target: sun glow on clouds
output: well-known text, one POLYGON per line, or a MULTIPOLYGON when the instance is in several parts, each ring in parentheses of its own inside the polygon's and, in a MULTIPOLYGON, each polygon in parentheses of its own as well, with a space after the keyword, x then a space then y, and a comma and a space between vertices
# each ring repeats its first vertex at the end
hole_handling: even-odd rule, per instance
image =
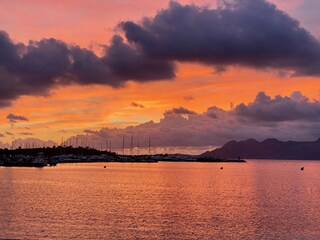
MULTIPOLYGON (((206 112, 208 106, 217 106, 225 110, 230 110, 231 103, 235 106, 241 103, 247 104, 253 100, 258 92, 263 90, 271 96, 279 95, 288 96, 297 89, 311 99, 319 99, 320 86, 318 77, 301 77, 289 78, 279 71, 263 69, 263 71, 237 66, 227 66, 226 71, 218 72, 214 67, 197 63, 185 63, 174 62, 177 66, 176 79, 172 81, 159 81, 144 83, 130 81, 125 83, 124 87, 115 89, 111 87, 99 85, 81 86, 74 84, 62 87, 56 87, 45 97, 23 96, 13 102, 13 106, 1 108, 0 115, 0 141, 10 141, 15 138, 20 137, 19 133, 32 132, 34 137, 59 142, 62 136, 66 138, 82 133, 84 129, 99 130, 104 127, 114 127, 123 128, 129 126, 135 126, 152 120, 159 123, 165 111, 175 108, 183 107, 198 113, 206 112), (13 123, 8 121, 5 117, 10 113, 25 117, 30 121, 13 123), (144 108, 131 106, 132 101, 141 104, 144 108), (8 131, 14 135, 4 134, 8 131)), ((22 5, 21 1, 12 1, 4 3, 0 11, 0 19, 5 29, 15 41, 22 41, 26 43, 31 39, 40 39, 44 37, 54 37, 69 43, 74 43, 84 47, 90 46, 96 51, 100 51, 100 44, 109 44, 109 39, 113 36, 115 26, 121 21, 129 20, 138 21, 144 16, 151 16, 156 14, 159 9, 167 7, 169 1, 140 1, 94 1, 94 4, 83 1, 31 1, 22 5)), ((302 0, 290 1, 278 1, 273 1, 284 9, 294 12, 303 2, 302 0)), ((215 1, 205 1, 194 1, 199 5, 215 6, 215 1)), ((178 1, 182 4, 191 1, 178 1)))
MULTIPOLYGON (((289 95, 298 89, 312 99, 319 99, 319 89, 315 89, 315 83, 319 80, 311 78, 290 78, 286 79, 276 78, 273 74, 247 69, 232 69, 225 73, 217 76, 212 74, 202 77, 192 70, 188 73, 189 65, 181 65, 179 71, 185 72, 186 78, 180 77, 174 82, 153 82, 148 84, 128 83, 125 88, 113 89, 109 87, 95 86, 86 87, 80 86, 72 86, 54 91, 50 97, 23 97, 15 102, 13 106, 2 110, 0 132, 10 131, 16 134, 21 131, 18 127, 22 128, 27 127, 36 137, 47 140, 52 139, 59 143, 62 136, 66 138, 80 133, 85 129, 91 129, 98 130, 104 127, 112 127, 123 128, 129 126, 134 126, 151 120, 158 122, 166 110, 182 106, 198 113, 205 112, 208 106, 217 106, 229 111, 231 102, 235 105, 251 102, 261 89, 265 89, 272 96, 278 94, 289 95), (13 125, 4 119, 9 111, 27 117, 30 121, 13 125), (142 108, 131 107, 130 102, 138 102, 146 107, 142 108), (185 95, 194 97, 192 101, 185 101, 185 95)), ((0 140, 13 139, 16 136, 9 136, 0 140)), ((209 66, 206 70, 210 70, 209 66)))

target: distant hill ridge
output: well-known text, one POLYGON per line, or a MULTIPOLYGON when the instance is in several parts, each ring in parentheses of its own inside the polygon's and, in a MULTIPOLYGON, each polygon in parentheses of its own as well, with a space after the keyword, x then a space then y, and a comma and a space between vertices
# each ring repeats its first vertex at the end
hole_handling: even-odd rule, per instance
POLYGON ((254 139, 248 139, 244 141, 231 141, 227 143, 220 148, 210 151, 204 153, 199 156, 203 157, 230 158, 238 158, 238 156, 244 159, 285 159, 308 160, 320 160, 320 138, 314 142, 304 142, 288 141, 284 142, 273 138, 270 138, 260 142, 254 139))

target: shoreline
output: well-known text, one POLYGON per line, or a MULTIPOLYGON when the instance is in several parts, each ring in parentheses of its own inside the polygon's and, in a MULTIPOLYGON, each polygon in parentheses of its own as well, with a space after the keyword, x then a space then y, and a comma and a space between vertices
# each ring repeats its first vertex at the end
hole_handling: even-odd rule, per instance
MULTIPOLYGON (((91 163, 106 163, 104 164, 111 163, 150 163, 169 162, 192 163, 198 162, 199 163, 246 163, 249 161, 257 161, 255 162, 264 161, 271 161, 269 162, 276 161, 286 162, 295 161, 304 161, 319 162, 320 160, 310 159, 267 159, 263 158, 265 159, 245 159, 247 160, 242 159, 238 160, 239 159, 223 159, 201 160, 180 160, 182 159, 176 160, 169 159, 147 160, 148 161, 133 160, 86 160, 60 161, 50 165, 49 163, 39 164, 38 163, 34 164, 4 164, 0 160, 0 167, 7 168, 13 167, 20 168, 34 168, 53 167, 59 164, 71 164, 76 163, 74 164, 91 163)), ((124 155, 127 156, 131 156, 129 155, 124 155)))

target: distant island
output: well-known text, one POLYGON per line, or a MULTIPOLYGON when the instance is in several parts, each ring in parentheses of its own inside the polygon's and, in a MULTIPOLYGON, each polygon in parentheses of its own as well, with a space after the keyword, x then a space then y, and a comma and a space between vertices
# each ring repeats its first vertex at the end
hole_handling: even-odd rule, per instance
POLYGON ((223 159, 234 158, 240 156, 245 159, 276 159, 299 160, 320 160, 320 138, 313 142, 281 141, 274 139, 267 139, 261 142, 254 139, 250 139, 243 141, 231 141, 227 143, 220 148, 210 151, 204 153, 200 155, 201 157, 216 158, 225 158, 223 159))

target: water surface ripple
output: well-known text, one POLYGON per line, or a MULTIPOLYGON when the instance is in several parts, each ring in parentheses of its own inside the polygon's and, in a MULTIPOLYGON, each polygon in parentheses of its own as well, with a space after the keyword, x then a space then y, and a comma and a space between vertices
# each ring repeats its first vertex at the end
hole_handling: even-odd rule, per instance
POLYGON ((154 164, 132 163, 116 163, 64 164, 46 168, 0 168, 0 239, 156 239, 320 239, 320 161, 283 161, 249 160, 246 164, 232 163, 185 163, 163 162, 154 164), (301 166, 305 167, 304 171, 300 170, 301 166), (104 170, 103 165, 107 166, 104 170))

